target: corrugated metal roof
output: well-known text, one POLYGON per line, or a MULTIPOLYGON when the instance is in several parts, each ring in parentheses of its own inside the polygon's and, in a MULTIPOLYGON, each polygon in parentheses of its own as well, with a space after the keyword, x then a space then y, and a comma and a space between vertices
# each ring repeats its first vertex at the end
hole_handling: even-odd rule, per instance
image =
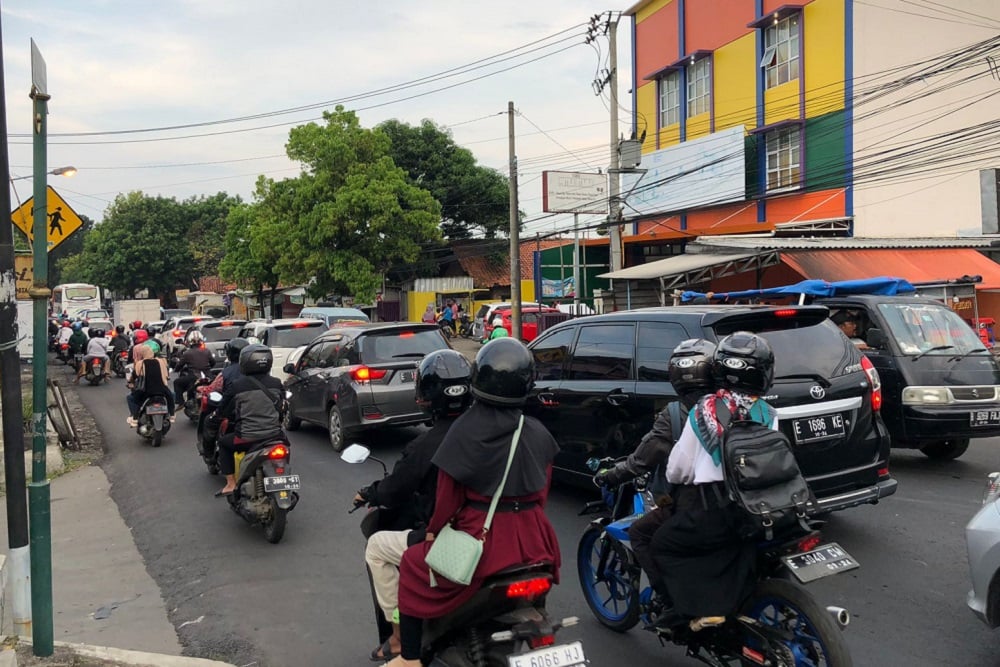
POLYGON ((905 239, 895 238, 777 238, 770 236, 719 236, 701 236, 695 241, 688 244, 689 253, 699 247, 705 248, 707 252, 713 252, 720 248, 729 248, 735 250, 755 249, 820 250, 855 249, 893 249, 976 248, 992 247, 995 243, 1000 248, 1000 239, 991 237, 956 238, 952 237, 905 239))
POLYGON ((974 249, 969 248, 927 249, 912 249, 851 249, 847 252, 829 251, 802 251, 782 253, 781 261, 808 278, 820 278, 830 281, 850 280, 880 276, 892 276, 904 278, 914 283, 951 280, 966 275, 980 275, 983 281, 977 285, 979 289, 1000 289, 1000 265, 974 249))
POLYGON ((656 279, 664 276, 678 274, 711 266, 754 257, 756 253, 744 254, 726 254, 705 252, 697 254, 685 254, 667 258, 599 275, 598 277, 619 280, 633 280, 656 279))

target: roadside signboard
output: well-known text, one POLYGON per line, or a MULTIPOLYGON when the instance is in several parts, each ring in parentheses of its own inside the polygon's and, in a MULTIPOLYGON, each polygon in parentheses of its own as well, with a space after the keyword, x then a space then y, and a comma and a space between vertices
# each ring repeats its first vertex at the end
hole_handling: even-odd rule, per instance
MULTIPOLYGON (((52 186, 47 186, 46 214, 47 218, 47 248, 49 252, 83 225, 82 220, 62 197, 56 192, 52 186)), ((17 209, 12 214, 12 221, 33 243, 33 197, 27 200, 17 209)))
POLYGON ((565 213, 606 214, 608 210, 608 189, 607 175, 582 172, 544 171, 542 175, 543 201, 543 212, 565 213))
POLYGON ((16 300, 30 300, 29 290, 33 282, 33 255, 29 254, 16 254, 15 258, 16 300))

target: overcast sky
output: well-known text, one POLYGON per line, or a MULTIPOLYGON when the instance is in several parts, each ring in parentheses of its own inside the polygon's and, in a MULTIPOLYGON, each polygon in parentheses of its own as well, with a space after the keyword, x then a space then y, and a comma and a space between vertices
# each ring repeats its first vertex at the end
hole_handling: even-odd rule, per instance
MULTIPOLYGON (((482 165, 507 170, 507 101, 512 100, 520 115, 516 120, 517 152, 521 167, 520 206, 533 219, 541 214, 541 171, 545 169, 591 171, 608 166, 609 116, 608 95, 595 96, 591 83, 607 65, 608 41, 603 37, 585 46, 586 24, 592 15, 615 8, 597 0, 488 1, 484 0, 280 0, 168 0, 152 3, 118 0, 4 0, 2 7, 2 29, 11 171, 13 176, 31 175, 30 37, 34 39, 47 63, 50 99, 48 169, 72 164, 80 170, 72 179, 50 176, 49 181, 77 212, 99 221, 117 194, 132 191, 182 198, 222 191, 249 199, 258 174, 277 179, 297 176, 299 167, 284 157, 284 145, 291 126, 320 119, 322 110, 351 96, 363 96, 343 104, 357 111, 366 128, 393 117, 414 125, 426 118, 452 129, 456 143, 470 149, 482 165), (505 53, 507 60, 445 78, 436 75, 505 53), (110 133, 193 124, 201 126, 154 132, 110 133), (238 122, 209 123, 262 114, 266 117, 238 122), (399 86, 427 77, 433 80, 401 90, 399 86), (315 108, 279 115, 273 112, 305 106, 315 108), (96 136, 57 136, 91 132, 96 136), (469 81, 520 64, 508 71, 469 81)), ((630 130, 630 21, 623 19, 619 28, 620 131, 630 130)), ((567 220, 546 220, 527 227, 530 232, 567 226, 567 220)), ((21 201, 31 195, 31 179, 15 183, 21 201)))

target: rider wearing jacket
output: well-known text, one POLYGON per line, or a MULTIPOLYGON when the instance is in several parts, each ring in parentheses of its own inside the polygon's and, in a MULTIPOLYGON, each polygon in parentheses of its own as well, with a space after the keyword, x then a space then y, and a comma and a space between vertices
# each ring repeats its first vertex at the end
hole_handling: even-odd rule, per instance
POLYGON ((204 344, 204 336, 198 331, 191 331, 187 337, 188 349, 182 354, 175 369, 179 375, 174 382, 175 401, 178 409, 182 408, 185 401, 185 394, 196 382, 198 373, 209 373, 213 367, 214 361, 211 353, 204 344))
MULTIPOLYGON (((243 377, 239 362, 241 351, 251 343, 244 338, 233 338, 225 344, 225 350, 229 364, 216 377, 208 387, 207 392, 218 392, 224 394, 238 380, 243 377)), ((203 441, 206 451, 214 451, 221 423, 218 411, 214 411, 205 419, 203 441)))
POLYGON ((231 494, 235 489, 235 451, 249 451, 254 444, 279 439, 287 441, 281 425, 283 403, 281 382, 269 374, 273 361, 271 349, 263 345, 248 345, 241 351, 239 364, 244 377, 237 380, 226 390, 218 410, 220 417, 230 420, 230 430, 218 439, 220 471, 226 476, 226 486, 215 494, 221 496, 231 494))
POLYGON ((68 341, 71 354, 82 354, 85 350, 89 342, 88 334, 84 331, 82 322, 75 322, 72 326, 73 332, 68 341))
POLYGON ((365 556, 380 612, 388 623, 393 624, 391 638, 383 635, 387 626, 380 622, 380 645, 370 654, 373 660, 387 659, 400 650, 398 622, 392 623, 397 605, 398 567, 404 551, 410 546, 424 541, 427 525, 433 513, 438 471, 432 460, 453 423, 471 405, 471 365, 462 353, 448 349, 433 352, 425 356, 417 370, 415 391, 417 403, 432 416, 433 426, 403 449, 402 456, 389 475, 358 491, 354 501, 379 508, 381 530, 369 536, 365 556))
POLYGON ((648 576, 652 587, 665 600, 666 589, 650 548, 654 534, 672 512, 673 501, 666 486, 665 464, 690 410, 702 396, 712 392, 715 386, 712 367, 716 345, 703 339, 689 339, 681 342, 674 350, 668 362, 668 377, 680 401, 665 407, 657 416, 652 428, 642 439, 634 452, 611 468, 599 472, 593 481, 600 486, 614 487, 652 471, 655 478, 650 481, 650 490, 654 492, 657 508, 634 522, 628 532, 636 559, 648 576))

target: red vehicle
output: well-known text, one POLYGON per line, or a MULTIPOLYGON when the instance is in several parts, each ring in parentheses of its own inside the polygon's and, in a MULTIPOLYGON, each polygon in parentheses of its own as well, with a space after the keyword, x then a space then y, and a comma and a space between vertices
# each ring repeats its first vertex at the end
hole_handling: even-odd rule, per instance
MULTIPOLYGON (((527 343, 533 341, 539 333, 538 326, 541 314, 548 313, 561 313, 557 308, 547 307, 536 307, 523 307, 521 311, 521 316, 522 340, 527 343)), ((503 319, 503 326, 507 330, 508 334, 512 335, 512 310, 506 309, 498 313, 503 319)), ((487 323, 487 338, 492 329, 491 323, 487 323)))

